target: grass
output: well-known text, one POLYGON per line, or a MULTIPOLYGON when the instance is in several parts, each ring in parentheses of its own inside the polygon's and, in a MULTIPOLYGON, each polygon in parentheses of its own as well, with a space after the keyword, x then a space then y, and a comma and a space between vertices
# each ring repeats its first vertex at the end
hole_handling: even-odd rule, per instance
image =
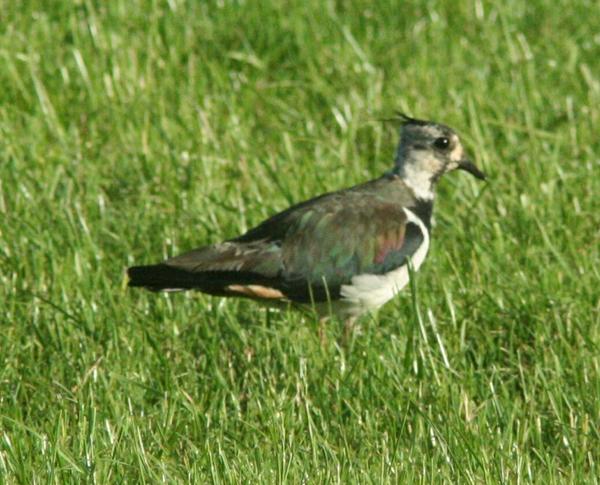
POLYGON ((0 481, 4 483, 285 483, 598 483, 600 474, 600 270, 599 126, 600 116, 600 27, 592 1, 473 1, 237 2, 34 0, 0 3, 0 481), (226 301, 190 294, 159 295, 125 289, 124 267, 149 262, 239 233, 290 203, 378 176, 391 166, 397 128, 377 120, 399 110, 448 123, 461 133, 475 159, 491 178, 480 185, 464 173, 446 176, 438 190, 432 248, 413 286, 373 317, 363 319, 348 351, 336 346, 340 325, 329 326, 328 346, 320 346, 316 323, 295 313, 270 313, 247 301, 226 301))

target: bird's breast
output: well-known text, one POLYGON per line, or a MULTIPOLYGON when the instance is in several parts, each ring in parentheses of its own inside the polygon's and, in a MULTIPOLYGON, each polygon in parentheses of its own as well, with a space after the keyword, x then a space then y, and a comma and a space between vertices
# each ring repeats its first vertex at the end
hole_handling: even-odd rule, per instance
POLYGON ((428 228, 410 209, 404 209, 407 215, 408 224, 414 224, 421 232, 423 237, 422 242, 410 258, 410 262, 402 265, 384 274, 360 274, 353 277, 350 284, 343 285, 341 289, 341 300, 355 309, 356 313, 361 313, 378 308, 390 300, 408 284, 410 275, 409 263, 413 271, 417 271, 422 264, 428 252, 430 241, 428 228))

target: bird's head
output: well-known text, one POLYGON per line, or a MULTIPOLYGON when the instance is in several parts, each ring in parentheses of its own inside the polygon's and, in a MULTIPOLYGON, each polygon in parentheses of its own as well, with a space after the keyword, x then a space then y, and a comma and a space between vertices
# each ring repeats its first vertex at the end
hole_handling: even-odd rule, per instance
POLYGON ((399 115, 402 121, 401 136, 396 155, 394 172, 398 174, 413 190, 418 197, 429 199, 433 197, 433 187, 437 181, 443 174, 456 169, 464 170, 481 180, 485 179, 485 174, 472 163, 467 157, 458 135, 448 126, 434 122, 415 119, 404 115, 399 115))

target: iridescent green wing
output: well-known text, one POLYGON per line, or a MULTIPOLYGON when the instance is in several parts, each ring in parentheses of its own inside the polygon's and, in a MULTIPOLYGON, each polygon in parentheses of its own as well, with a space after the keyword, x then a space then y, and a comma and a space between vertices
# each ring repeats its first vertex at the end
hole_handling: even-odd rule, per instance
POLYGON ((401 204, 391 202, 367 185, 361 190, 350 190, 326 195, 290 209, 273 217, 234 241, 247 244, 261 241, 266 247, 280 247, 281 259, 276 262, 272 260, 264 266, 265 274, 279 273, 271 285, 281 290, 289 299, 300 302, 321 301, 339 298, 341 286, 350 283, 353 277, 362 274, 384 274, 406 263, 408 258, 420 247, 424 238, 420 228, 407 220, 407 216, 401 204))

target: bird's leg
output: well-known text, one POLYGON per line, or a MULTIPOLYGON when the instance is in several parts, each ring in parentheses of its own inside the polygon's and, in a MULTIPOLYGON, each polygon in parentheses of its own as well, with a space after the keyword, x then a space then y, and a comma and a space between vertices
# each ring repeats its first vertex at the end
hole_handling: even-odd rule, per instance
POLYGON ((357 316, 351 316, 346 319, 344 323, 344 329, 343 333, 342 340, 343 347, 347 347, 350 342, 354 329, 357 316))
POLYGON ((327 344, 326 323, 329 318, 330 317, 326 316, 324 317, 320 317, 319 320, 319 324, 318 333, 322 349, 326 348, 327 344))

